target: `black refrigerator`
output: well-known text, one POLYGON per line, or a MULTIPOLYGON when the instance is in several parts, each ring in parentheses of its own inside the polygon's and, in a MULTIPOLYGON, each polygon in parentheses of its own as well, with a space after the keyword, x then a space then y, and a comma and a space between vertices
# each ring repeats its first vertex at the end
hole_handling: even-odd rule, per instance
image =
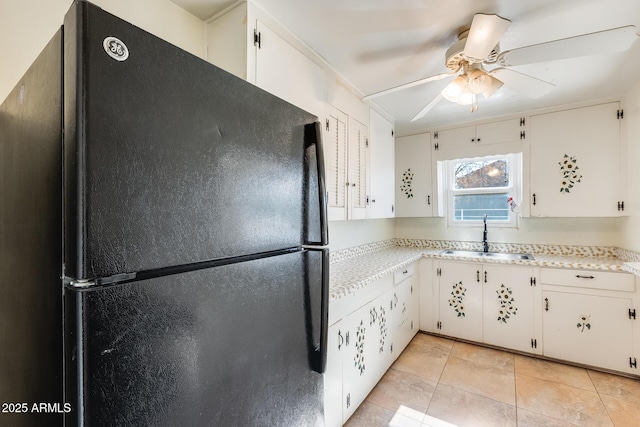
POLYGON ((84 1, 73 2, 61 27, 0 108, 0 402, 16 404, 0 414, 1 425, 218 426, 323 426, 323 372, 326 361, 329 259, 321 133, 316 117, 84 1))

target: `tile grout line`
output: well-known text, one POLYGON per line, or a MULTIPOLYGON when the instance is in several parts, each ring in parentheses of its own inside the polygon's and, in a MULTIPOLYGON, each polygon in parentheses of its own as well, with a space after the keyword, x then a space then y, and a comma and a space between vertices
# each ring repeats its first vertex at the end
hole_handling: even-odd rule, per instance
POLYGON ((442 375, 448 363, 451 356, 451 354, 453 350, 453 346, 455 345, 455 341, 454 341, 447 339, 448 340, 452 342, 452 344, 448 352, 446 361, 445 362, 438 376, 438 378, 436 382, 436 386, 434 390, 434 392, 429 401, 429 403, 425 412, 425 419, 428 414, 430 409, 433 401, 433 398, 438 390, 440 385, 440 381, 442 377, 442 375))
POLYGON ((594 388, 595 389, 599 399, 612 425, 615 427, 615 424, 608 409, 606 404, 605 403, 602 398, 602 395, 599 390, 592 378, 589 370, 587 368, 586 372, 589 379, 594 388))

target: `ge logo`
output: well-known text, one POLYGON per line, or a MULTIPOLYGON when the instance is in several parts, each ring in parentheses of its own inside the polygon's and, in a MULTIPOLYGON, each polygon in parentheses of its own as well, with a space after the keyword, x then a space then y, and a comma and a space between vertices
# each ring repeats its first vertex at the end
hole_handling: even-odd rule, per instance
POLYGON ((118 61, 124 61, 128 58, 129 54, 128 48, 126 46, 122 41, 115 37, 108 37, 104 39, 103 44, 104 49, 109 56, 118 61))

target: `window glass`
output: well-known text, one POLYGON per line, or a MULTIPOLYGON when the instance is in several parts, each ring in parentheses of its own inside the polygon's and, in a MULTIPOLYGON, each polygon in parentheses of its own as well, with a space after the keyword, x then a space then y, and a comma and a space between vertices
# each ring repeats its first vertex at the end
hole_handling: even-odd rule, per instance
POLYGON ((497 193, 493 194, 478 194, 454 195, 454 219, 457 221, 482 221, 485 214, 488 221, 509 221, 509 214, 510 210, 507 201, 509 197, 508 193, 497 193))
POLYGON ((449 225, 472 226, 481 224, 486 214, 487 221, 511 227, 517 226, 517 216, 514 210, 519 203, 521 192, 521 170, 522 154, 514 154, 450 160, 444 161, 444 166, 442 170, 445 180, 445 188, 447 200, 447 220, 449 225))
POLYGON ((454 163, 455 189, 482 188, 500 188, 509 186, 509 168, 507 159, 499 159, 497 160, 476 160, 458 161, 454 163))

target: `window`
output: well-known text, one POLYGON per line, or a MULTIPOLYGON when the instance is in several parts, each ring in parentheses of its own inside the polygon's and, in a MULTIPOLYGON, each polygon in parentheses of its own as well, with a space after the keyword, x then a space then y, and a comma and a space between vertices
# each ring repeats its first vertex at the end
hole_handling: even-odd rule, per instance
POLYGON ((521 154, 511 154, 505 155, 449 160, 445 162, 445 180, 448 210, 447 215, 449 225, 476 225, 482 222, 485 214, 487 221, 504 226, 516 226, 517 216, 510 207, 508 199, 512 197, 516 201, 520 200, 521 188, 521 154))

